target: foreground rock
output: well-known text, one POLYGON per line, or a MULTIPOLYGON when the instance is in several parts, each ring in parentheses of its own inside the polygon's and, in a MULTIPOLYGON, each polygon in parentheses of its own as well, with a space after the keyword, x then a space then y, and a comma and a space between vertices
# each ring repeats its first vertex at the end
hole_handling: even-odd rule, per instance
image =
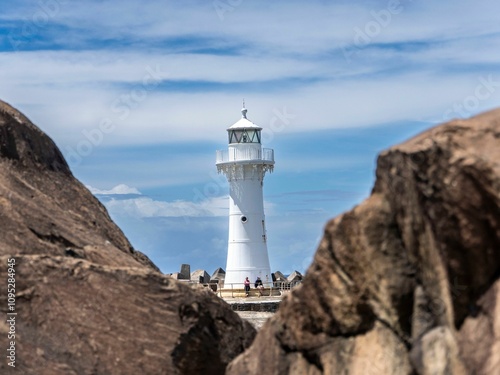
POLYGON ((0 254, 43 254, 57 256, 70 256, 95 262, 100 264, 119 266, 137 266, 144 265, 157 270, 156 266, 140 252, 135 251, 121 231, 111 220, 105 208, 79 181, 75 179, 62 155, 51 139, 19 112, 0 100, 0 220, 2 235, 0 254))
MULTIPOLYGON (((4 102, 0 102, 0 230, 2 237, 0 244, 0 279, 6 281, 8 259, 15 259, 16 321, 15 329, 16 369, 9 368, 5 357, 0 363, 0 373, 38 374, 222 374, 228 362, 248 347, 255 335, 255 329, 241 319, 224 302, 209 291, 194 290, 160 273, 155 265, 144 255, 134 249, 119 229, 110 219, 105 209, 80 182, 73 177, 63 157, 53 142, 24 116, 4 102)), ((0 343, 5 352, 10 327, 3 318, 0 324, 0 343)), ((4 286, 0 291, 0 312, 5 318, 7 311, 7 290, 4 286)))
POLYGON ((382 153, 378 160, 376 183, 371 196, 359 206, 327 223, 324 236, 302 285, 284 299, 277 314, 266 323, 249 349, 228 366, 229 374, 441 374, 498 374, 500 361, 500 109, 467 120, 456 120, 429 130, 403 144, 382 153))
MULTIPOLYGON (((23 374, 69 375, 74 374, 222 374, 227 363, 249 345, 253 337, 253 330, 210 291, 194 291, 169 277, 145 268, 122 268, 97 265, 86 261, 57 257, 32 255, 16 257, 17 316, 16 335, 17 359, 16 370, 23 374)), ((0 325, 0 336, 7 337, 7 325, 3 319, 0 325)), ((7 257, 0 257, 1 264, 7 264, 7 257)), ((0 275, 5 280, 7 276, 4 270, 0 275)), ((5 360, 0 367, 6 370, 5 360)), ((2 301, 6 294, 2 289, 2 301)))

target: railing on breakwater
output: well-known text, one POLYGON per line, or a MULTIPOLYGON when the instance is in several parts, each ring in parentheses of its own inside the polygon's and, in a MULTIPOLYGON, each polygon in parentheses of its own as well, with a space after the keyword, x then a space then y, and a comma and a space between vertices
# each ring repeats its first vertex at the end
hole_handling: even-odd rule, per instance
MULTIPOLYGON (((265 296, 269 297, 276 296, 280 296, 290 291, 297 286, 301 284, 301 281, 294 281, 292 282, 272 282, 264 283, 264 288, 261 290, 262 292, 261 296, 265 296)), ((225 284, 221 287, 216 284, 217 288, 216 292, 219 297, 223 298, 223 293, 224 296, 234 298, 240 296, 245 293, 244 287, 244 283, 231 283, 229 284, 225 284)), ((259 294, 258 288, 255 288, 253 284, 251 284, 250 292, 252 295, 259 294)))
POLYGON ((283 295, 284 292, 288 292, 290 291, 294 288, 302 283, 301 279, 296 281, 289 282, 287 281, 278 281, 274 282, 274 287, 278 288, 283 295))

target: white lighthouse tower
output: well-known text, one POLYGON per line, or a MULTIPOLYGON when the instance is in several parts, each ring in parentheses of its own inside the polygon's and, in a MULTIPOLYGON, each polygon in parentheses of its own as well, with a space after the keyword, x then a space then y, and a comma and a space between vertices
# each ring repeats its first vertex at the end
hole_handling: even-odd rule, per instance
POLYGON ((259 276, 265 285, 272 282, 267 247, 267 240, 263 200, 263 184, 264 176, 267 171, 273 172, 274 162, 274 150, 261 147, 261 128, 250 121, 246 117, 247 110, 243 104, 242 118, 228 129, 229 142, 228 151, 217 151, 216 158, 216 164, 219 173, 224 172, 230 184, 229 205, 229 226, 228 249, 225 280, 224 284, 225 288, 242 288, 244 280, 248 276, 252 284, 259 276))

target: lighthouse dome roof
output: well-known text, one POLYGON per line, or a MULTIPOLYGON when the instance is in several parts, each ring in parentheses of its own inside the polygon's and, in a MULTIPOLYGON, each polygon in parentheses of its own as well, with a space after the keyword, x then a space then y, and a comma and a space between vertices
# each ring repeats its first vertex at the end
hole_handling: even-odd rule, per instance
POLYGON ((246 116, 247 110, 246 108, 242 108, 241 112, 242 114, 242 118, 234 124, 228 128, 228 130, 241 129, 249 129, 262 130, 262 128, 255 124, 249 120, 248 120, 246 116))

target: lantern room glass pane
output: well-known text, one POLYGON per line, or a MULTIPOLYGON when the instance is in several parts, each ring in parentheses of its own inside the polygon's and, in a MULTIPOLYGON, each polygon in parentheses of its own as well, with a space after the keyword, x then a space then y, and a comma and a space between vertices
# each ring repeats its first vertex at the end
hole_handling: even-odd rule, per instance
POLYGON ((243 130, 233 130, 229 131, 229 143, 240 143, 243 132, 243 130))
POLYGON ((261 130, 241 129, 237 130, 230 130, 228 133, 229 139, 229 143, 261 143, 261 130))
POLYGON ((247 137, 247 141, 245 141, 250 143, 253 142, 253 139, 255 131, 251 130, 247 130, 246 133, 247 137))
POLYGON ((260 131, 256 130, 247 130, 247 132, 249 140, 248 142, 255 143, 260 143, 260 131))
POLYGON ((236 143, 240 143, 242 138, 243 132, 243 130, 234 130, 234 134, 236 143))

